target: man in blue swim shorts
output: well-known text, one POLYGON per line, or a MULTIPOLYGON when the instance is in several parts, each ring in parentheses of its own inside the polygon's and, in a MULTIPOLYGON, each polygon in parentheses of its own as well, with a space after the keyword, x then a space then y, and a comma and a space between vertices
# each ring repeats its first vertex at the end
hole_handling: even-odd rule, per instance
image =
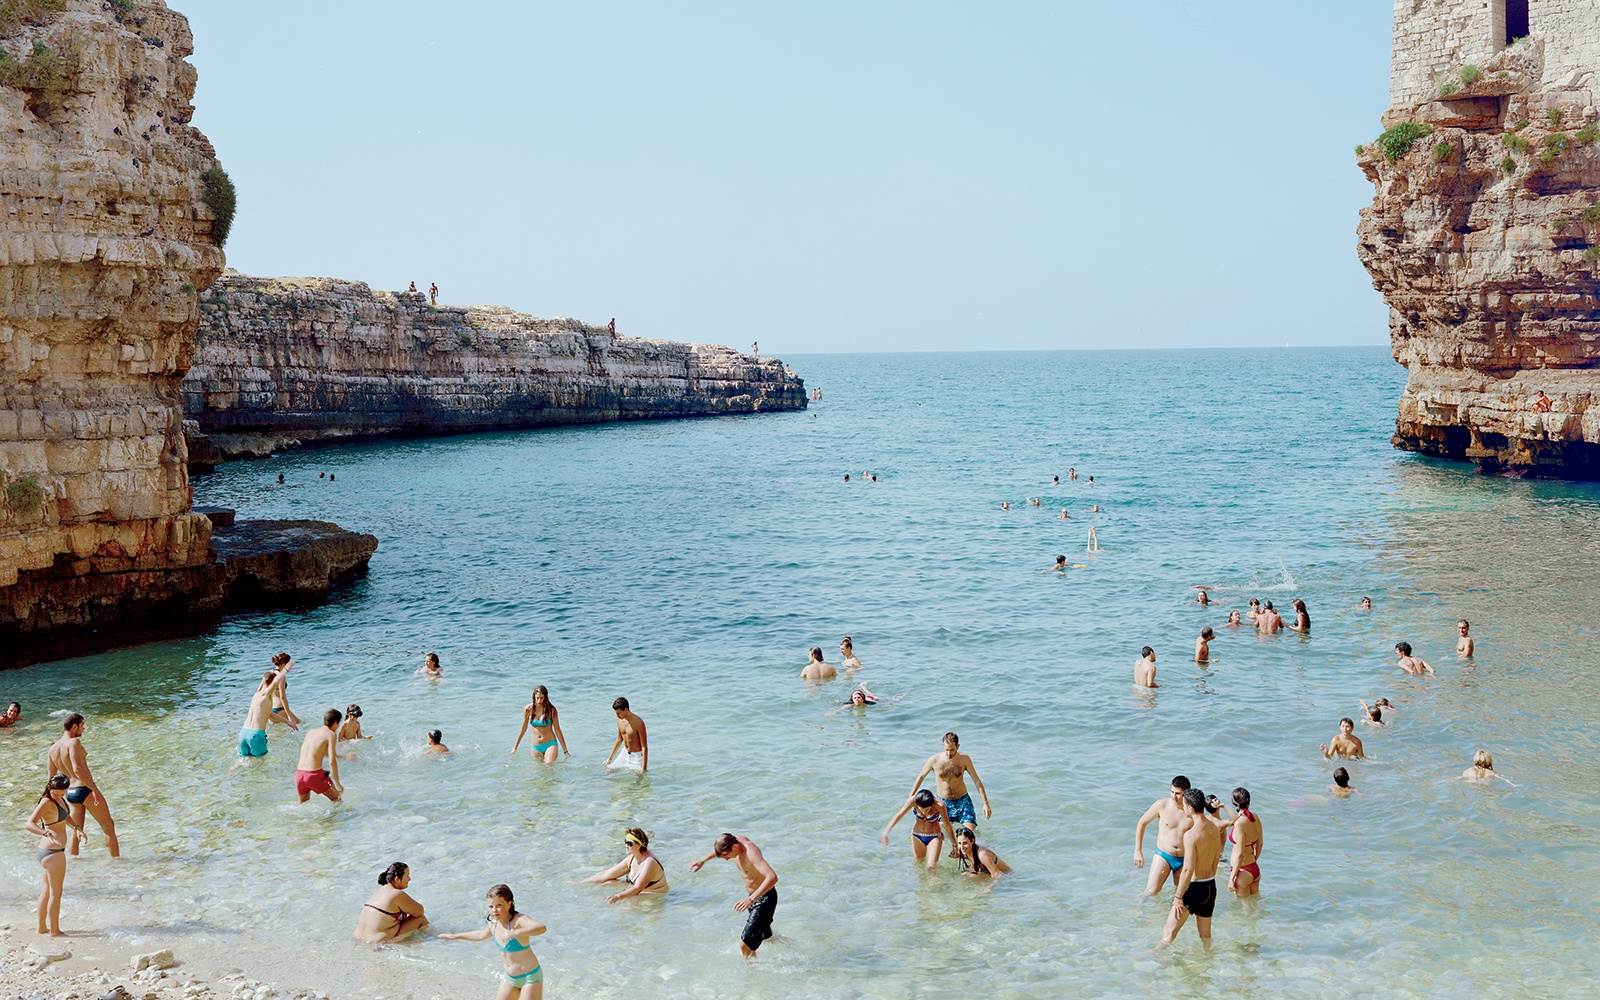
POLYGON ((1188 777, 1180 775, 1172 779, 1169 797, 1154 802, 1136 824, 1134 861, 1136 868, 1143 868, 1145 863, 1142 846, 1145 829, 1153 820, 1159 820, 1155 861, 1148 876, 1146 894, 1153 896, 1160 891, 1169 873, 1173 875, 1175 886, 1184 863, 1184 835, 1192 825, 1192 819, 1184 810, 1184 793, 1192 787, 1188 777))
MULTIPOLYGON (((960 751, 959 737, 953 732, 947 732, 943 737, 944 751, 930 757, 919 774, 911 792, 914 796, 930 773, 934 776, 936 793, 944 803, 952 825, 964 826, 975 831, 977 823, 976 811, 963 777, 970 775, 982 798, 984 819, 991 818, 992 812, 985 788, 970 758, 960 751)), ((959 857, 953 849, 952 857, 959 857)))

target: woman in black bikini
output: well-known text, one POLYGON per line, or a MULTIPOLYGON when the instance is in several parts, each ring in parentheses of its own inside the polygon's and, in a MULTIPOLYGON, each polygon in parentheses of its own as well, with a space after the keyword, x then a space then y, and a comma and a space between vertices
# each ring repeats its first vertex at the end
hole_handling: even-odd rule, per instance
POLYGON ((378 944, 399 940, 426 927, 428 923, 423 907, 405 891, 410 882, 409 866, 401 862, 395 862, 378 876, 378 888, 362 906, 354 936, 361 943, 378 944))
POLYGON ((618 864, 572 884, 605 883, 621 880, 629 883, 629 888, 608 896, 607 901, 611 903, 645 893, 658 894, 669 890, 663 867, 658 859, 649 849, 649 837, 641 828, 629 828, 625 833, 625 856, 618 864))
POLYGON ((978 845, 973 831, 964 826, 957 829, 955 835, 957 855, 960 859, 962 873, 970 876, 995 879, 1013 870, 991 850, 978 845))
POLYGON ((947 808, 932 792, 926 789, 920 789, 910 797, 882 831, 881 838, 883 845, 888 846, 890 830, 910 811, 915 821, 911 836, 914 855, 919 860, 924 860, 929 871, 935 870, 947 838, 954 844, 954 838, 947 808))
POLYGON ((63 936, 59 926, 60 909, 66 868, 65 849, 65 829, 70 823, 70 812, 64 798, 70 782, 67 775, 58 773, 52 775, 24 829, 40 837, 37 854, 43 877, 43 886, 38 903, 38 932, 53 937, 63 936))

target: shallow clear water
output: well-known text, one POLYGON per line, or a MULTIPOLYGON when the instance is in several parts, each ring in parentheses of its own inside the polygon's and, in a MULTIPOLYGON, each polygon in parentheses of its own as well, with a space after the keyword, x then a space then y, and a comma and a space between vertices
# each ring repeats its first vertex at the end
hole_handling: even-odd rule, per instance
MULTIPOLYGON (((1403 372, 1379 349, 833 356, 789 359, 827 398, 804 413, 352 445, 229 465, 197 483, 197 502, 229 503, 245 517, 323 517, 382 539, 368 579, 325 608, 236 618, 212 635, 0 674, 0 700, 22 699, 30 722, 0 735, 0 801, 20 824, 41 785, 51 708, 86 712, 91 761, 115 808, 128 861, 113 871, 97 848, 69 871, 64 925, 165 942, 291 981, 361 995, 488 996, 499 961, 490 945, 433 941, 373 952, 346 943, 356 912, 384 864, 406 859, 437 930, 478 927, 485 887, 504 880, 551 933, 535 941, 552 996, 784 997, 1327 996, 1572 996, 1600 974, 1591 921, 1600 880, 1594 561, 1600 550, 1600 493, 1590 486, 1493 478, 1392 451, 1387 440, 1403 372), (1153 952, 1167 905, 1142 898, 1130 846, 1134 820, 1179 772, 1210 792, 1249 786, 1266 827, 1262 901, 1251 913, 1229 896, 1217 910, 1214 953, 1202 954, 1190 929, 1171 952, 1153 952), (911 861, 903 824, 885 849, 877 834, 950 728, 974 759, 996 810, 980 832, 1017 873, 990 887, 911 861), (373 739, 344 768, 347 804, 293 803, 294 739, 277 727, 266 764, 230 772, 249 689, 278 649, 297 656, 290 699, 304 719, 358 701, 373 739), (776 940, 750 963, 738 957, 737 875, 726 862, 685 873, 723 829, 752 835, 782 875, 776 940), (668 898, 607 907, 601 889, 564 884, 620 858, 623 827, 648 829, 674 885, 668 898), (1360 699, 1386 695, 1402 707, 1395 725, 1365 737, 1372 761, 1352 765, 1358 797, 1328 801, 1329 765, 1316 750, 1360 699), (1311 605, 1312 636, 1218 633, 1209 669, 1191 663, 1194 636, 1253 595, 1311 605), (796 678, 811 644, 835 658, 840 636, 853 635, 870 685, 890 702, 858 714, 840 710, 847 682, 810 689, 796 678), (532 685, 549 685, 574 755, 551 769, 507 754, 532 685), (649 723, 653 766, 647 779, 602 773, 618 693, 649 723), (1455 778, 1483 746, 1516 787, 1473 788, 1455 778), (1160 690, 1152 700, 1131 694, 1131 664, 1144 643, 1157 649, 1160 690), (1407 638, 1440 672, 1422 681, 1401 675, 1389 650, 1407 638), (1452 653, 1456 617, 1473 619, 1479 653, 1463 664, 1452 653), (427 651, 440 653, 448 679, 429 685, 411 676, 427 651), (423 731, 438 726, 456 757, 423 759, 423 731), (1199 583, 1219 587, 1217 609, 1186 603, 1199 583), (1046 571, 1059 552, 1089 566, 1061 577, 1046 571), (1082 556, 1086 524, 1097 523, 1103 552, 1082 556), (1045 506, 999 511, 1036 494, 1045 506), (1085 479, 1051 487, 1073 465, 1085 479)), ((30 837, 17 833, 0 853, 5 915, 25 928, 37 877, 30 837)))

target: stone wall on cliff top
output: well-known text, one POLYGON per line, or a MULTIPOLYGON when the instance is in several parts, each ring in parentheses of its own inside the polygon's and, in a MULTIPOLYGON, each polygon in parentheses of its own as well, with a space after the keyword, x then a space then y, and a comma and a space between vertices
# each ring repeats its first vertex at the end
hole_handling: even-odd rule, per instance
POLYGON ((1383 125, 1393 128, 1409 122, 1432 129, 1405 150, 1370 142, 1357 151, 1358 164, 1377 189, 1373 203, 1361 211, 1358 254, 1389 306, 1392 354, 1410 370, 1396 425, 1395 446, 1511 470, 1577 477, 1600 477, 1600 138, 1597 128, 1595 55, 1600 54, 1600 1, 1554 0, 1532 4, 1533 36, 1509 47, 1496 47, 1483 4, 1445 0, 1401 0, 1396 9, 1396 91, 1383 125), (1416 44, 1418 23, 1402 12, 1438 13, 1459 7, 1461 19, 1432 23, 1432 45, 1443 53, 1425 74, 1404 46, 1416 44), (1579 7, 1588 21, 1560 39, 1560 61, 1553 67, 1545 58, 1556 43, 1547 14, 1571 15, 1579 7), (1548 413, 1533 408, 1540 390, 1552 400, 1548 413))
POLYGON ((48 72, 13 73, 0 87, 0 357, 0 466, 6 485, 0 512, 0 588, 16 583, 19 574, 50 568, 68 575, 190 567, 210 561, 209 521, 189 512, 191 499, 182 433, 180 381, 188 366, 198 317, 196 297, 223 269, 223 253, 211 234, 212 216, 203 201, 202 172, 216 163, 207 138, 189 125, 196 80, 189 23, 158 0, 143 0, 125 17, 100 0, 71 0, 31 22, 0 21, 0 42, 13 66, 26 66, 36 50, 63 69, 51 86, 48 72))
POLYGON ((567 319, 544 320, 494 307, 431 306, 422 294, 374 292, 364 283, 323 278, 267 279, 227 272, 200 300, 201 324, 195 362, 183 384, 186 412, 228 457, 266 453, 291 443, 345 437, 448 432, 799 409, 807 404, 804 384, 777 359, 752 357, 726 347, 639 339, 567 319))

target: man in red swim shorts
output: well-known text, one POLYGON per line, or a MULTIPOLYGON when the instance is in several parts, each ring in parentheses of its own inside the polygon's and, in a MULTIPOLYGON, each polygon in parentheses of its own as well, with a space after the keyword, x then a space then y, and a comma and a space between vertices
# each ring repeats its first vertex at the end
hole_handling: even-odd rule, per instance
POLYGON ((311 730, 303 740, 295 777, 295 787, 301 803, 307 802, 312 793, 320 794, 335 802, 340 801, 343 790, 338 774, 338 758, 336 751, 337 731, 344 715, 337 709, 329 709, 324 715, 324 726, 311 730), (328 769, 323 768, 325 759, 328 769))

